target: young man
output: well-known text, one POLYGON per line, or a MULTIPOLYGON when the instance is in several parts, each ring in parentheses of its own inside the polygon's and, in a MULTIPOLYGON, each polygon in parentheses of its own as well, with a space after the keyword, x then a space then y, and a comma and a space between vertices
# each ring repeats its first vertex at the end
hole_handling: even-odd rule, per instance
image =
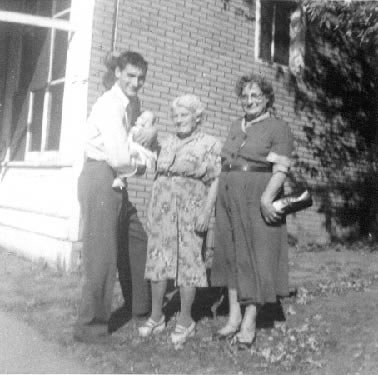
MULTIPOLYGON (((110 321, 113 291, 117 273, 117 265, 127 313, 144 314, 149 311, 149 288, 143 277, 145 262, 147 237, 137 215, 136 210, 128 199, 127 189, 113 190, 112 185, 115 174, 134 167, 129 147, 128 136, 131 127, 140 113, 140 104, 137 95, 145 81, 148 64, 139 53, 127 51, 107 61, 108 72, 106 74, 108 85, 110 77, 113 84, 95 103, 88 119, 85 147, 86 161, 79 179, 78 190, 83 220, 83 273, 84 279, 79 314, 74 333, 74 338, 80 341, 97 341, 118 328, 110 321)), ((142 129, 135 135, 134 140, 147 148, 156 140, 156 127, 142 129)))

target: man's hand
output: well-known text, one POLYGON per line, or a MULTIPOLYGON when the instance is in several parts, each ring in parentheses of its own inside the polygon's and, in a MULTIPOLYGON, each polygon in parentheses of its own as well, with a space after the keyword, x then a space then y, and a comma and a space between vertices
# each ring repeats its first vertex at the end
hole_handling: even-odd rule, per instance
POLYGON ((133 140, 138 143, 145 147, 150 148, 152 144, 156 141, 157 137, 157 130, 154 126, 150 128, 142 128, 133 136, 133 140))

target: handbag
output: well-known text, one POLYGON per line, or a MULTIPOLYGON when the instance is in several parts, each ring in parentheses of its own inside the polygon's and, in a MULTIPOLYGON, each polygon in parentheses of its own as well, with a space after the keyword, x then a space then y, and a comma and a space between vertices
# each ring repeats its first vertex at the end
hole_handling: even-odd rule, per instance
POLYGON ((291 171, 287 175, 293 186, 291 193, 281 196, 273 202, 273 205, 276 210, 286 215, 288 214, 297 212, 312 206, 313 202, 311 192, 307 184, 302 177, 300 182, 294 176, 291 171))

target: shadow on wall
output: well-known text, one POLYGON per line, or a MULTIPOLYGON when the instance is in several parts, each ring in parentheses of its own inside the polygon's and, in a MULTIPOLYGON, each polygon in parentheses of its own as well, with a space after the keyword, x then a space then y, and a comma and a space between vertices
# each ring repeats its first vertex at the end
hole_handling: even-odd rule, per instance
MULTIPOLYGON (((321 4, 305 0, 306 12, 306 64, 300 76, 289 76, 288 86, 295 96, 296 111, 308 116, 304 129, 305 139, 301 142, 310 154, 309 161, 303 160, 297 163, 297 170, 306 175, 313 185, 313 190, 320 202, 319 212, 326 216, 326 229, 332 240, 341 240, 354 239, 366 236, 378 238, 378 171, 377 167, 378 155, 378 65, 378 36, 377 32, 378 14, 375 1, 321 4)), ((278 70, 277 77, 282 74, 278 70)))

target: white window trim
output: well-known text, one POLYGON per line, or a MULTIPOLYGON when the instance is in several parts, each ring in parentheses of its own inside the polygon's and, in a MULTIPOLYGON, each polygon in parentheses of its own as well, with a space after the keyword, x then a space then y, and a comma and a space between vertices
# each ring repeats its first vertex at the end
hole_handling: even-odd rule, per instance
POLYGON ((87 118, 88 96, 88 82, 89 78, 92 46, 93 19, 95 6, 95 0, 72 0, 71 9, 71 21, 75 24, 80 26, 73 35, 68 47, 66 71, 66 80, 63 100, 62 117, 62 125, 59 154, 59 160, 65 163, 73 162, 80 164, 83 150, 82 138, 87 118))
POLYGON ((32 15, 19 12, 0 11, 0 22, 18 23, 25 24, 33 26, 51 28, 58 29, 70 32, 76 31, 77 27, 72 22, 63 20, 46 17, 32 15))

